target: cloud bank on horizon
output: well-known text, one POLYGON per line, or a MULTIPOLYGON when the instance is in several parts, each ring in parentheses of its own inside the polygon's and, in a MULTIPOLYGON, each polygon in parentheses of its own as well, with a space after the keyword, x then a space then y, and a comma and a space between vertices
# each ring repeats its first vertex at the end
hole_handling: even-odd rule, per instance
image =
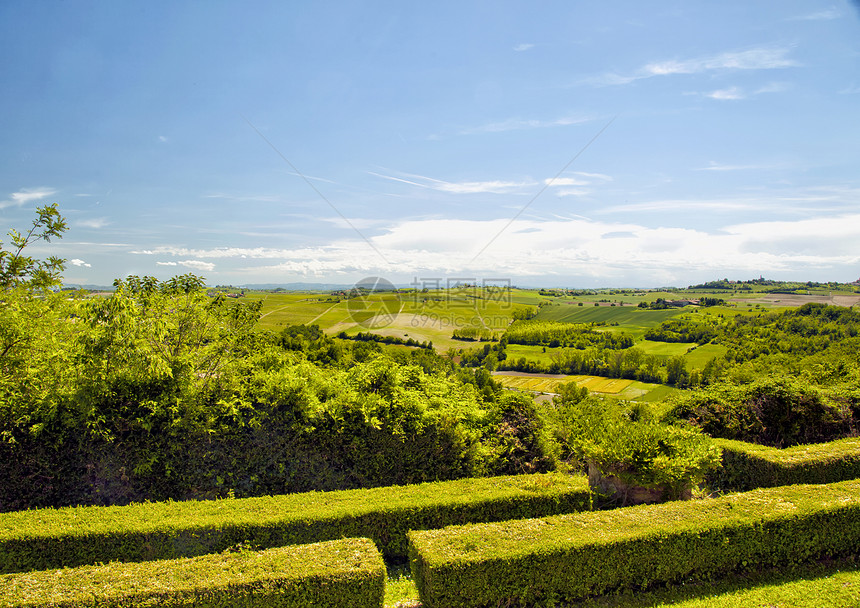
POLYGON ((502 1, 491 12, 470 5, 356 7, 242 5, 201 7, 158 2, 144 6, 50 6, 13 0, 0 6, 1 75, 11 93, 0 98, 0 111, 6 119, 0 166, 0 229, 27 229, 37 205, 56 201, 71 226, 65 238, 33 249, 68 258, 67 283, 107 284, 125 275, 200 273, 211 283, 351 282, 378 275, 400 284, 423 278, 509 278, 520 285, 685 285, 721 277, 853 281, 860 275, 860 124, 855 117, 860 97, 860 14, 855 3, 788 0, 779 4, 670 2, 654 7, 631 1, 582 7, 557 0, 535 6, 502 1))

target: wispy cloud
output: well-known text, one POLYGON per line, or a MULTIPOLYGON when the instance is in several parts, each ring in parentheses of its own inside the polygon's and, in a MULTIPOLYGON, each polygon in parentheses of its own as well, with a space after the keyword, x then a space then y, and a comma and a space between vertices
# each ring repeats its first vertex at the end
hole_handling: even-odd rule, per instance
POLYGON ((741 100, 757 96, 762 94, 779 93, 789 90, 790 85, 783 82, 769 82, 749 92, 740 87, 736 86, 729 87, 702 94, 706 97, 717 100, 741 100))
POLYGON ((90 219, 79 220, 75 222, 75 225, 79 227, 94 229, 100 229, 105 227, 110 224, 109 220, 106 218, 92 218, 90 219))
POLYGON ((512 49, 517 52, 521 52, 526 51, 532 49, 535 45, 531 43, 522 43, 517 45, 512 49))
MULTIPOLYGON (((710 274, 760 273, 771 271, 797 271, 834 266, 847 267, 860 261, 860 254, 854 244, 860 239, 860 214, 781 222, 735 224, 707 231, 685 228, 650 227, 628 222, 605 222, 582 219, 566 219, 549 221, 515 220, 503 244, 496 245, 479 267, 469 267, 466 262, 479 234, 491 234, 507 223, 506 219, 480 220, 441 219, 405 221, 393 226, 373 240, 398 273, 458 273, 462 276, 477 276, 490 271, 495 276, 541 277, 566 276, 623 277, 641 282, 656 276, 683 276, 693 267, 710 274)), ((275 263, 262 266, 245 266, 242 271, 263 276, 298 274, 322 276, 340 273, 381 271, 372 254, 355 247, 355 242, 342 241, 323 248, 295 249, 275 263)))
POLYGON ((412 179, 404 178, 372 172, 367 173, 388 180, 404 183, 423 188, 444 192, 458 194, 495 193, 499 194, 512 192, 522 188, 536 185, 535 181, 509 181, 501 180, 479 181, 449 182, 424 176, 409 174, 402 174, 412 179))
POLYGON ((512 118, 502 121, 479 126, 466 128, 460 131, 460 135, 470 135, 484 133, 497 133, 517 130, 547 128, 568 126, 587 123, 595 120, 591 117, 575 116, 564 116, 559 118, 548 120, 530 119, 512 118))
POLYGON ((213 263, 197 260, 183 260, 181 261, 157 261, 155 265, 173 267, 180 266, 199 271, 212 272, 216 265, 213 263))
POLYGON ((705 94, 706 97, 718 100, 741 100, 746 98, 746 96, 739 87, 729 87, 729 88, 717 90, 705 94))
POLYGON ((211 193, 209 194, 205 194, 201 197, 209 199, 219 199, 240 202, 283 202, 283 197, 272 195, 236 195, 224 193, 211 193))
POLYGON ((625 75, 610 73, 586 80, 586 83, 598 85, 624 85, 638 80, 660 76, 697 74, 713 71, 742 70, 760 70, 798 67, 800 63, 788 57, 791 49, 786 47, 759 47, 740 51, 728 52, 715 55, 681 60, 671 60, 648 63, 631 74, 625 75))
POLYGON ((786 18, 789 21, 812 21, 833 20, 841 17, 841 12, 834 7, 829 9, 808 14, 786 18))
POLYGON ((86 262, 83 260, 76 258, 74 259, 69 260, 69 264, 79 267, 83 267, 90 268, 91 264, 86 262))
POLYGON ((169 140, 169 138, 165 136, 161 135, 158 136, 158 141, 162 143, 167 143, 169 140))
MULTIPOLYGON (((803 216, 810 216, 816 213, 838 212, 856 209, 856 202, 860 196, 860 188, 836 185, 804 188, 764 189, 747 195, 709 198, 710 199, 662 199, 619 205, 608 206, 594 212, 601 215, 622 214, 629 214, 633 212, 665 212, 711 211, 720 212, 758 211, 778 211, 803 216)), ((715 165, 713 169, 706 167, 700 170, 732 171, 737 170, 777 168, 781 165, 715 165)))
POLYGON ((585 180, 574 178, 567 178, 561 177, 554 180, 550 178, 545 179, 543 182, 551 186, 555 186, 559 187, 566 186, 581 186, 588 185, 592 182, 585 180))
POLYGON ((705 167, 700 167, 695 170, 708 171, 736 171, 749 170, 772 169, 777 167, 777 165, 755 164, 738 165, 726 164, 722 164, 715 161, 710 161, 709 165, 705 167))
POLYGON ((8 200, 0 201, 0 209, 16 206, 21 206, 36 201, 40 201, 55 194, 58 190, 47 187, 39 187, 37 188, 25 188, 11 194, 8 200))
MULTIPOLYGON (((626 219, 600 221, 579 216, 548 219, 517 219, 510 225, 503 243, 495 243, 474 267, 468 262, 484 236, 494 234, 509 224, 506 218, 476 220, 432 218, 396 221, 370 239, 389 262, 381 265, 379 257, 355 238, 336 240, 327 245, 290 248, 237 248, 193 249, 171 246, 135 252, 161 257, 160 266, 211 272, 219 259, 219 272, 241 272, 245 282, 283 280, 287 276, 327 277, 377 274, 395 280, 397 276, 503 276, 530 277, 577 276, 637 282, 687 276, 692 268, 711 275, 757 274, 780 271, 803 272, 827 267, 854 268, 860 261, 860 215, 853 212, 778 221, 739 223, 729 213, 730 224, 715 224, 707 230, 648 226, 626 219)), ((699 201, 699 207, 749 207, 752 202, 699 201)), ((661 207, 677 212, 679 201, 662 201, 661 207)))

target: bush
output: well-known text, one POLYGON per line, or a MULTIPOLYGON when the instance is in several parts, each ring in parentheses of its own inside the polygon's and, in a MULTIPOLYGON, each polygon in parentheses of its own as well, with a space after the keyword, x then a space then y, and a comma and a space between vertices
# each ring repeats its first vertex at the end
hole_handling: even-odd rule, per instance
POLYGON ((640 589, 650 585, 696 578, 709 578, 735 571, 773 565, 803 563, 819 557, 855 554, 860 548, 860 480, 821 486, 794 486, 759 490, 709 500, 676 502, 518 521, 464 526, 410 533, 410 563, 423 604, 456 608, 487 606, 531 606, 570 601, 620 588, 640 589))
POLYGON ((562 412, 559 423, 564 427, 571 456, 588 462, 590 469, 590 479, 593 487, 600 484, 602 491, 612 491, 613 477, 621 482, 616 497, 626 502, 628 498, 620 488, 624 486, 637 486, 657 490, 652 499, 669 499, 687 497, 691 488, 702 481, 708 471, 720 466, 720 451, 710 438, 692 427, 665 424, 658 421, 641 406, 625 407, 581 395, 574 391, 555 401, 562 412))
POLYGON ((744 385, 724 383, 677 397, 669 413, 670 418, 687 420, 713 437, 743 441, 781 448, 800 444, 819 443, 857 434, 857 424, 849 404, 831 399, 825 390, 795 377, 781 376, 768 376, 744 385))
POLYGON ((823 484, 860 478, 860 438, 848 438, 827 443, 796 446, 791 448, 779 449, 731 440, 716 440, 717 445, 723 449, 723 468, 709 476, 711 485, 718 487, 740 490, 796 484, 823 484))
POLYGON ((228 500, 145 503, 121 507, 83 507, 24 511, 0 514, 0 572, 18 572, 114 561, 138 561, 192 556, 221 551, 234 545, 248 543, 256 549, 349 537, 371 537, 388 557, 404 558, 406 554, 406 534, 409 530, 442 527, 450 524, 531 517, 591 509, 591 495, 584 477, 554 473, 473 479, 382 488, 228 500))
POLYGON ((257 552, 242 550, 191 558, 141 563, 114 563, 0 576, 0 607, 43 606, 62 606, 69 608, 120 606, 129 608, 159 606, 204 606, 214 608, 241 605, 286 608, 326 607, 331 608, 382 608, 386 574, 383 560, 371 541, 364 539, 347 539, 323 543, 280 548, 257 552))

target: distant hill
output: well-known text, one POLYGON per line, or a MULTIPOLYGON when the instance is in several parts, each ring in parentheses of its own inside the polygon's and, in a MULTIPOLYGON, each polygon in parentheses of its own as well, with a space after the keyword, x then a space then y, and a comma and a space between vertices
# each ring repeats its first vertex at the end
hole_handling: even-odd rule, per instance
POLYGON ((353 283, 347 284, 313 283, 295 282, 297 283, 287 283, 245 284, 238 286, 246 289, 255 290, 270 290, 281 289, 287 291, 300 291, 325 292, 351 289, 354 285, 353 283))

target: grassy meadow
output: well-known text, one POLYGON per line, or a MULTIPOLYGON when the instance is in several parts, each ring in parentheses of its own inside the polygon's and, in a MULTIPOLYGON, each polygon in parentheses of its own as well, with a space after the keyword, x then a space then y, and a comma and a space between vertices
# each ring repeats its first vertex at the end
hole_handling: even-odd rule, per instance
MULTIPOLYGON (((450 289, 404 290, 371 293, 350 297, 345 292, 246 292, 245 299, 263 301, 259 328, 277 331, 291 324, 316 324, 330 336, 343 332, 348 335, 369 331, 379 335, 432 343, 437 352, 454 354, 484 347, 486 343, 454 339, 452 335, 456 330, 475 328, 497 340, 518 315, 529 312, 535 320, 594 325, 598 331, 623 332, 633 337, 635 347, 645 354, 664 360, 682 356, 688 370, 703 370, 709 361, 727 352, 723 345, 658 342, 644 339, 647 331, 676 316, 696 310, 698 314, 716 317, 743 314, 753 315, 814 302, 849 304, 860 302, 860 296, 846 292, 827 292, 803 294, 773 294, 749 291, 694 290, 681 292, 669 291, 604 290, 573 295, 518 288, 499 290, 465 286, 450 289), (659 297, 667 300, 706 296, 726 299, 727 305, 696 309, 691 307, 654 310, 637 307, 642 302, 653 302, 659 297)), ((671 387, 628 380, 613 380, 591 376, 569 376, 562 379, 540 378, 518 372, 497 377, 507 388, 552 394, 559 382, 572 380, 602 396, 629 400, 660 401, 677 389, 671 387)), ((524 360, 546 366, 564 349, 510 343, 506 348, 508 360, 524 360)))
POLYGON ((266 292, 247 292, 246 299, 263 301, 259 328, 277 331, 290 324, 316 324, 328 334, 344 332, 349 335, 369 331, 382 335, 433 342, 436 351, 443 352, 450 348, 463 348, 464 342, 452 339, 453 330, 472 327, 502 334, 511 322, 514 311, 536 305, 547 299, 530 290, 514 290, 510 295, 474 288, 462 288, 447 290, 433 290, 423 293, 413 291, 383 292, 352 298, 324 293, 266 292))

